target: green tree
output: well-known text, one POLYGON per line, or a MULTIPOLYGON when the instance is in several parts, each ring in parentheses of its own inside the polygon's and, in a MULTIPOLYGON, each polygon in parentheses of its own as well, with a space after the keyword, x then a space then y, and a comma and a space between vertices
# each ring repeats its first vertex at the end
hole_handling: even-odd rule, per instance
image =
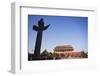
POLYGON ((53 53, 49 52, 48 57, 48 59, 53 59, 54 57, 53 53))
POLYGON ((48 59, 48 54, 49 54, 47 50, 45 49, 40 55, 40 59, 44 60, 47 59, 48 59))
POLYGON ((84 58, 88 58, 88 52, 81 51, 81 57, 84 58))

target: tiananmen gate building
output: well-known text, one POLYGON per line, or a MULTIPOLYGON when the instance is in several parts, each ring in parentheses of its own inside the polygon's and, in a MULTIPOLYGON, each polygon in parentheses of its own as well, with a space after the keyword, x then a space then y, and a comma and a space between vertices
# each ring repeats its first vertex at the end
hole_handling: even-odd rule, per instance
POLYGON ((63 58, 77 58, 81 57, 81 52, 77 51, 74 51, 74 48, 70 45, 64 45, 60 46, 56 46, 54 49, 54 54, 58 56, 56 57, 63 58))

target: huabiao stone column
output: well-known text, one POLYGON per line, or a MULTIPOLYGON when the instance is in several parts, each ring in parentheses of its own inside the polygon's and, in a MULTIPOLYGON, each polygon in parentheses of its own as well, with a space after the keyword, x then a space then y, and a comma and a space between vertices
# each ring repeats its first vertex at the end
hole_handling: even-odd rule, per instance
POLYGON ((47 29, 50 25, 50 24, 46 26, 43 25, 45 24, 42 17, 38 22, 38 26, 34 25, 33 26, 33 31, 34 29, 37 33, 36 42, 35 43, 35 47, 34 51, 33 60, 39 60, 40 58, 40 52, 41 48, 42 36, 44 30, 48 30, 47 29))

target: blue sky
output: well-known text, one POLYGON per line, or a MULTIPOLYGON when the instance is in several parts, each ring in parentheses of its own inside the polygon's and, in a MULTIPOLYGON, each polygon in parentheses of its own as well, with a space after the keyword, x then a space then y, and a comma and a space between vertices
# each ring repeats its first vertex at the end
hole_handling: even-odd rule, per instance
POLYGON ((33 25, 37 25, 39 19, 40 20, 42 18, 44 19, 45 25, 46 25, 50 24, 49 28, 43 32, 42 42, 41 51, 41 52, 45 49, 47 49, 49 51, 53 51, 54 47, 58 46, 59 45, 72 45, 73 47, 76 51, 80 51, 84 50, 87 51, 88 49, 88 19, 87 17, 83 17, 69 16, 47 16, 43 15, 45 16, 41 15, 28 15, 28 43, 29 49, 33 49, 34 50, 36 38, 36 34, 37 35, 36 31, 32 30, 33 25))

